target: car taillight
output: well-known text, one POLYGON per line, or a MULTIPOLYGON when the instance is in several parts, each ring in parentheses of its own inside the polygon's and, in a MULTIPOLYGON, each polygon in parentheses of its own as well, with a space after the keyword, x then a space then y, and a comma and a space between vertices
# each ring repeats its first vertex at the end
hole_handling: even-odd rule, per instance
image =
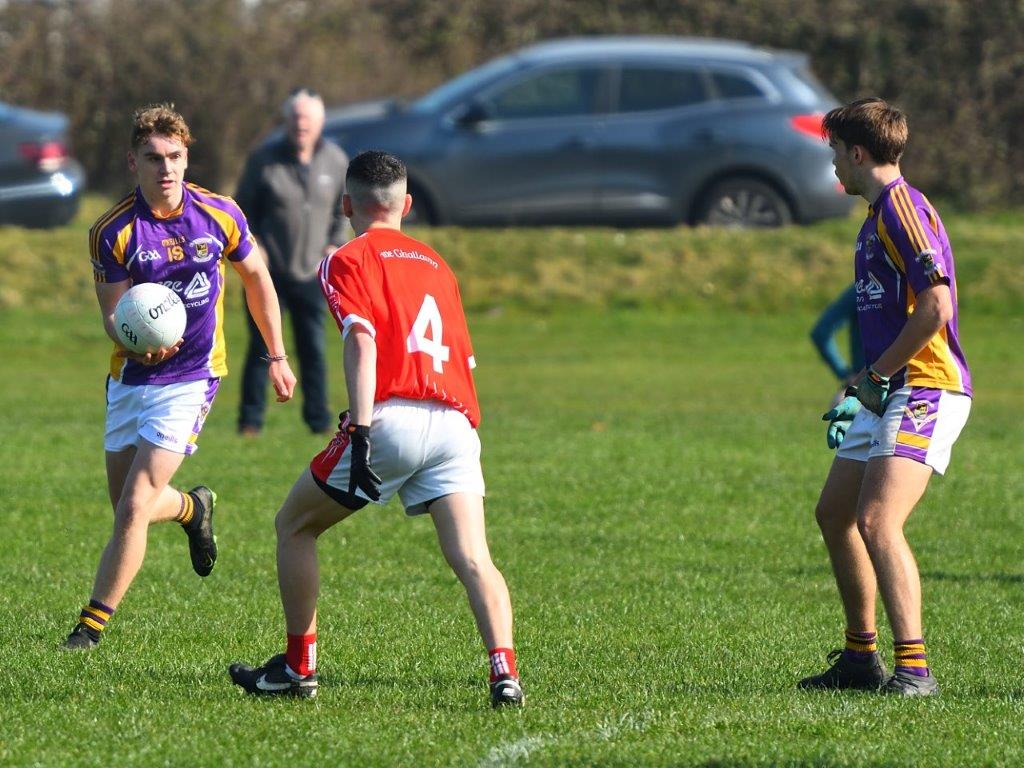
POLYGON ((45 142, 27 142, 19 145, 19 152, 23 158, 43 172, 50 172, 58 170, 68 154, 66 146, 62 142, 56 141, 47 141, 45 142))
POLYGON ((790 124, 792 128, 798 132, 816 139, 821 140, 825 138, 823 127, 824 114, 820 113, 813 114, 795 115, 790 118, 790 124))

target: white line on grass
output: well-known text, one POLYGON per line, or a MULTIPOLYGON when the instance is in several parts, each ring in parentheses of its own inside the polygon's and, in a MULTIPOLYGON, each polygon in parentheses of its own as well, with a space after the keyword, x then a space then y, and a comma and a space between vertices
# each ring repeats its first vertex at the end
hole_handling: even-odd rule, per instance
MULTIPOLYGON (((531 753, 572 737, 574 733, 558 736, 550 734, 538 734, 521 738, 514 741, 496 745, 490 749, 487 755, 478 762, 479 768, 503 768, 514 765, 529 758, 531 753)), ((638 715, 627 713, 615 720, 606 720, 591 731, 575 735, 579 737, 585 737, 590 741, 610 741, 623 732, 644 732, 653 718, 653 713, 645 712, 638 715)))

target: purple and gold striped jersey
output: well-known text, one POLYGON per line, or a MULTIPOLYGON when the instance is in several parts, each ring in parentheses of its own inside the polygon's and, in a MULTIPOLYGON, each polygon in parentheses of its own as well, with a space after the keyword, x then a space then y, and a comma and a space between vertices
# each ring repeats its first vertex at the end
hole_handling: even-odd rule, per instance
POLYGON ((858 318, 866 364, 872 365, 896 339, 914 310, 917 295, 930 286, 940 283, 950 286, 953 304, 953 318, 892 379, 892 390, 908 385, 940 389, 972 395, 971 377, 958 335, 958 306, 953 253, 942 223, 935 210, 922 193, 910 186, 900 177, 886 186, 870 209, 857 239, 855 261, 858 318))
POLYGON ((175 291, 186 307, 187 323, 179 353, 160 364, 148 367, 112 354, 110 373, 114 379, 130 385, 184 382, 227 375, 226 348, 223 330, 223 291, 225 279, 225 258, 240 262, 252 252, 255 242, 242 212, 231 198, 214 194, 193 184, 184 184, 182 204, 166 218, 153 212, 139 189, 119 202, 98 219, 89 232, 90 254, 96 282, 115 283, 130 279, 135 284, 146 282, 160 283, 175 291))

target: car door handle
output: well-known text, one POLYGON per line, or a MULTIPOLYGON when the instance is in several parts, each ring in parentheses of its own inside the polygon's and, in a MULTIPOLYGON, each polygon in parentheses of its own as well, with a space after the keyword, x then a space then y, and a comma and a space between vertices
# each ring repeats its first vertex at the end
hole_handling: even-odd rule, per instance
POLYGON ((584 150, 593 149, 596 145, 596 141, 588 137, 574 136, 564 142, 559 148, 563 150, 584 150))

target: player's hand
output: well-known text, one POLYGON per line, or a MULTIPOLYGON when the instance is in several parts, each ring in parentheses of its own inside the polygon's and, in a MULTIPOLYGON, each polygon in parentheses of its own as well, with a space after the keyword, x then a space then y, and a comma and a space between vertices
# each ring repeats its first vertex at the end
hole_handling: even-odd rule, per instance
POLYGON ((848 394, 853 390, 850 388, 847 395, 834 407, 822 416, 822 419, 829 422, 826 437, 829 449, 837 449, 841 444, 854 418, 862 406, 855 394, 848 394))
POLYGON ((381 496, 381 479, 369 466, 370 451, 369 430, 368 426, 350 424, 345 428, 350 438, 351 456, 351 464, 349 478, 349 493, 355 495, 356 489, 361 490, 371 501, 378 501, 381 496))
POLYGON ((296 378, 289 365, 287 360, 278 360, 270 363, 268 372, 272 384, 276 394, 276 400, 280 403, 286 402, 292 398, 296 384, 296 378))
POLYGON ((164 362, 175 355, 179 350, 184 341, 182 337, 170 347, 162 347, 156 351, 144 353, 136 353, 122 347, 115 353, 119 357, 129 359, 146 366, 154 366, 164 362))
POLYGON ((856 388, 857 399, 869 410, 880 417, 884 414, 889 397, 890 378, 883 376, 873 369, 869 367, 865 375, 856 388))

